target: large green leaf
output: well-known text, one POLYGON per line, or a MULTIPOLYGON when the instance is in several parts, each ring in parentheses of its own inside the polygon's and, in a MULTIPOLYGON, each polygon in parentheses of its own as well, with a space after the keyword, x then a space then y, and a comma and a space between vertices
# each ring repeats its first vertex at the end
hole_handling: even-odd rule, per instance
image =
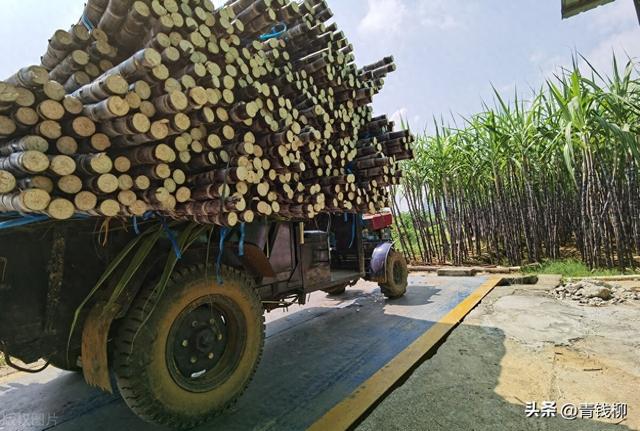
MULTIPOLYGON (((179 260, 178 254, 172 251, 169 254, 162 274, 154 289, 153 293, 143 308, 145 315, 145 319, 140 325, 138 331, 133 337, 134 342, 138 335, 154 311, 157 303, 157 299, 162 296, 179 260)), ((177 246, 181 253, 186 252, 192 244, 210 230, 213 226, 201 226, 194 223, 187 223, 179 234, 177 240, 177 246)))
POLYGON ((140 235, 131 240, 125 247, 110 263, 100 278, 90 292, 76 309, 74 315, 69 331, 67 343, 67 352, 69 351, 72 337, 77 326, 80 315, 87 304, 102 287, 107 280, 111 277, 125 260, 147 236, 152 234, 160 230, 160 226, 152 226, 141 235, 140 235))
POLYGON ((112 294, 104 308, 106 310, 111 308, 115 304, 127 287, 131 280, 152 252, 163 233, 161 229, 157 229, 145 237, 141 244, 139 245, 136 253, 130 261, 129 264, 118 281, 115 285, 112 294))

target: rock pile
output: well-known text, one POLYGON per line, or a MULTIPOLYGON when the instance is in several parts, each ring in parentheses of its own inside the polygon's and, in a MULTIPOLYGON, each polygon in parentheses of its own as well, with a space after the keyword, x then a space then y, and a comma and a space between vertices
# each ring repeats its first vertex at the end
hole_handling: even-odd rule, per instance
POLYGON ((631 301, 640 301, 640 291, 627 287, 598 280, 584 280, 575 282, 566 283, 555 288, 550 294, 559 299, 568 299, 577 301, 581 304, 592 306, 614 305, 631 301))

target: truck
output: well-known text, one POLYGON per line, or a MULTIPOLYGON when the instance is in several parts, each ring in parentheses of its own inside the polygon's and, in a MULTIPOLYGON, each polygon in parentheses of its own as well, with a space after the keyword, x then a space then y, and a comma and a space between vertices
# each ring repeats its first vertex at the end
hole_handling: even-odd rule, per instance
POLYGON ((321 291, 337 296, 361 279, 377 282, 386 298, 395 299, 406 294, 408 271, 404 255, 394 249, 391 233, 393 220, 389 213, 366 217, 355 214, 321 215, 307 222, 265 219, 231 229, 218 227, 198 231, 191 226, 152 217, 139 222, 92 219, 26 222, 19 218, 0 221, 0 348, 8 364, 26 372, 40 371, 16 363, 32 364, 43 359, 46 363, 65 370, 82 372, 87 383, 111 393, 114 385, 133 412, 146 421, 178 429, 187 429, 205 422, 229 408, 247 388, 259 364, 265 340, 265 313, 297 304, 305 304, 310 293, 321 291), (152 234, 158 236, 158 241, 146 241, 152 234))

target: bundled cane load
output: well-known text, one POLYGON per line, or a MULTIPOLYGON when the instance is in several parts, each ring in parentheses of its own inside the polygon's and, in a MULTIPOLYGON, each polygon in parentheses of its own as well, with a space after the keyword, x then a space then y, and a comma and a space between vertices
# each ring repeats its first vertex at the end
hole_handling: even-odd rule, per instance
POLYGON ((325 0, 235 0, 217 9, 210 0, 88 0, 82 18, 68 30, 58 30, 51 38, 38 66, 25 67, 0 84, 0 212, 41 213, 56 219, 67 219, 77 214, 105 217, 133 217, 152 211, 177 219, 231 227, 263 216, 305 220, 322 213, 372 213, 388 206, 389 186, 400 182, 399 161, 414 157, 410 145, 414 138, 406 131, 394 131, 394 124, 384 116, 373 116, 372 99, 382 88, 386 76, 396 68, 392 56, 360 69, 355 65, 353 47, 331 19, 333 15, 325 0))

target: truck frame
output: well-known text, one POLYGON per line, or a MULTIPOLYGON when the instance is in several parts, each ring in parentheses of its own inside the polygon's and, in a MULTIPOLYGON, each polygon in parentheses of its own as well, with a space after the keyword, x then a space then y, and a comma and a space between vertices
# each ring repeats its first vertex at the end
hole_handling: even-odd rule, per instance
POLYGON ((144 420, 184 430, 209 420, 232 405, 248 386, 261 358, 265 336, 264 313, 295 304, 305 304, 309 294, 320 290, 336 296, 362 278, 379 283, 384 294, 391 299, 403 296, 407 288, 407 266, 403 256, 393 249, 390 232, 392 222, 390 214, 364 218, 356 214, 322 215, 308 222, 262 220, 233 229, 217 228, 198 239, 181 255, 169 228, 163 240, 157 242, 134 274, 126 274, 125 265, 106 278, 101 289, 94 288, 113 262, 148 226, 161 221, 147 220, 133 227, 129 224, 92 219, 42 223, 0 230, 0 348, 10 365, 29 371, 13 362, 14 357, 28 364, 41 360, 68 371, 82 371, 88 384, 112 392, 112 374, 127 405, 144 420), (158 282, 168 259, 174 257, 177 263, 164 289, 158 289, 158 282), (131 276, 124 287, 115 282, 131 276))

